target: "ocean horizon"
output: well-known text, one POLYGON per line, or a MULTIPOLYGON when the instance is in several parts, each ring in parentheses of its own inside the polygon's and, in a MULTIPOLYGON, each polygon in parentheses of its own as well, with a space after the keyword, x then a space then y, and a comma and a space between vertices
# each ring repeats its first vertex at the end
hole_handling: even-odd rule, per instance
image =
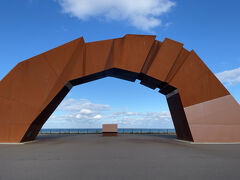
MULTIPOLYGON (((39 133, 40 134, 98 134, 102 133, 102 128, 42 128, 39 133)), ((118 128, 118 133, 123 134, 176 134, 175 129, 159 128, 118 128)))

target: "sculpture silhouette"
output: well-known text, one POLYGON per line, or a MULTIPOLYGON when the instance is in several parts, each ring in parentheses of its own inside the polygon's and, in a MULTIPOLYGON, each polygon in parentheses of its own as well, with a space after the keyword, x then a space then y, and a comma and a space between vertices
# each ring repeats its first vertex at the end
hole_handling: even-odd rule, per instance
POLYGON ((199 142, 240 142, 240 106, 215 76, 207 67, 194 51, 190 52, 183 48, 183 44, 166 38, 163 42, 155 41, 155 36, 139 35, 127 35, 122 38, 101 41, 95 42, 85 43, 82 37, 34 57, 19 63, 0 81, 0 142, 22 142, 35 139, 42 126, 57 107, 73 86, 91 81, 108 76, 119 78, 133 82, 137 79, 141 80, 141 84, 153 89, 160 88, 160 92, 166 96, 178 139, 199 142))

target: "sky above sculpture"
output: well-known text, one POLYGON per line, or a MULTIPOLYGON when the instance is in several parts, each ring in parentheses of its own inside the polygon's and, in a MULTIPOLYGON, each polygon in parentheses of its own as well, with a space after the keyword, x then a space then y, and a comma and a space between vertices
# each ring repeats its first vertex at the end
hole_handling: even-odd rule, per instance
MULTIPOLYGON (((126 34, 155 34, 160 41, 167 37, 183 43, 185 48, 189 50, 194 49, 200 57, 217 76, 234 97, 240 103, 240 34, 240 13, 239 9, 240 4, 239 0, 213 0, 209 1, 205 0, 199 1, 186 0, 182 1, 178 0, 79 0, 50 0, 46 1, 38 0, 1 0, 0 6, 0 80, 19 62, 77 38, 83 36, 86 42, 122 37, 126 34)), ((172 122, 165 97, 157 92, 140 85, 138 81, 134 83, 112 78, 106 78, 74 87, 45 125, 44 128, 90 128, 101 127, 101 123, 118 123, 120 127, 144 128, 173 128, 172 122)))

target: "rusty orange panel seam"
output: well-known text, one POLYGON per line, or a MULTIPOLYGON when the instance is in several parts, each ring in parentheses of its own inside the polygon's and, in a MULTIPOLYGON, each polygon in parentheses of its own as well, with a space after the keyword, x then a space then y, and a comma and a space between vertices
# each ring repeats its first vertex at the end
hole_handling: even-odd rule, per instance
MULTIPOLYGON (((76 53, 78 49, 79 51, 80 46, 83 45, 84 47, 85 44, 83 38, 82 38, 80 39, 79 40, 79 41, 77 45, 73 51, 73 52, 65 66, 59 77, 60 78, 62 78, 64 74, 68 69, 71 65, 72 61, 72 60, 77 53, 76 53)), ((66 81, 68 81, 72 80, 68 78, 68 80, 66 81)))
POLYGON ((87 75, 86 74, 86 43, 84 43, 84 47, 83 52, 84 53, 83 56, 83 67, 82 68, 83 72, 83 76, 87 75))
MULTIPOLYGON (((81 43, 81 40, 79 43, 75 48, 73 52, 71 57, 69 59, 63 70, 59 76, 56 77, 58 77, 55 84, 53 86, 49 92, 49 95, 52 91, 52 89, 54 89, 57 82, 59 82, 59 81, 63 83, 63 86, 69 81, 71 80, 68 78, 67 82, 62 81, 62 77, 65 72, 67 67, 71 61, 72 57, 73 57, 75 52, 77 51, 78 47, 80 47, 81 43)), ((50 97, 48 96, 47 95, 46 101, 45 99, 44 104, 49 104, 49 101, 50 103, 52 99, 52 96, 51 98, 50 96, 51 99, 47 99, 50 97)), ((84 40, 83 42, 83 46, 85 46, 84 40)), ((45 107, 41 107, 42 111, 45 107)), ((62 88, 61 86, 60 90, 62 88)), ((55 97, 54 95, 53 99, 55 97)), ((58 93, 57 91, 56 94, 58 93)))
POLYGON ((179 59, 181 53, 183 49, 183 46, 181 50, 179 53, 176 58, 169 71, 164 80, 164 82, 167 82, 168 77, 172 74, 171 73, 174 73, 172 72, 173 70, 173 69, 177 63, 179 59))
POLYGON ((46 62, 50 68, 54 73, 57 77, 59 76, 53 67, 48 63, 48 59, 45 54, 44 52, 42 55, 46 62))
POLYGON ((180 59, 181 53, 184 49, 185 48, 182 48, 177 57, 174 63, 165 79, 165 82, 170 82, 174 77, 177 73, 178 71, 182 66, 186 60, 190 53, 184 58, 183 62, 179 62, 181 63, 178 68, 174 70, 176 71, 173 71, 180 59))
POLYGON ((110 50, 108 55, 104 69, 105 70, 110 69, 113 63, 112 63, 114 56, 113 52, 114 54, 114 42, 115 38, 114 40, 113 38, 110 50))
POLYGON ((140 72, 146 74, 148 70, 152 64, 161 46, 161 42, 160 42, 156 40, 155 40, 152 45, 145 61, 140 72))
POLYGON ((110 49, 109 53, 110 53, 108 57, 110 58, 108 60, 107 58, 106 64, 104 68, 105 68, 105 70, 113 68, 115 68, 115 53, 114 55, 116 48, 116 42, 119 41, 120 41, 122 46, 119 47, 121 48, 117 49, 121 52, 119 53, 120 55, 119 59, 122 59, 122 55, 123 47, 122 47, 124 44, 124 39, 122 38, 116 38, 118 39, 113 39, 112 43, 113 43, 111 48, 110 49))

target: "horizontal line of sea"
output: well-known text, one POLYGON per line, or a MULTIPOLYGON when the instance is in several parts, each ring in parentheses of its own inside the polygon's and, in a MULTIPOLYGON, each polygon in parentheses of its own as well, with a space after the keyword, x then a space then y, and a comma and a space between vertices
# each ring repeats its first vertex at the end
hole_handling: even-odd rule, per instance
MULTIPOLYGON (((39 134, 97 134, 102 133, 102 129, 100 128, 77 128, 73 129, 59 128, 44 128, 40 130, 39 134)), ((129 134, 175 134, 175 129, 168 129, 146 128, 118 128, 118 133, 129 134)))

